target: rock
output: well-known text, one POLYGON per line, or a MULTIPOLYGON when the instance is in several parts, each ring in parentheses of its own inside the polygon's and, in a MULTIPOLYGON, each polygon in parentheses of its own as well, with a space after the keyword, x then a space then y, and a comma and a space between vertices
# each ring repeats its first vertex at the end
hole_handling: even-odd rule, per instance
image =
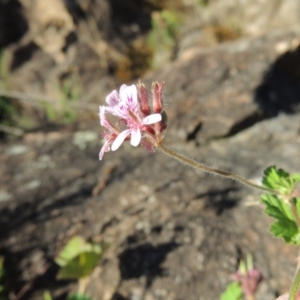
POLYGON ((96 132, 92 131, 79 131, 74 134, 73 140, 73 144, 79 147, 79 149, 84 150, 89 142, 96 140, 98 138, 98 134, 96 132))
POLYGON ((243 36, 258 36, 268 34, 274 30, 281 31, 291 30, 300 23, 300 15, 299 17, 300 6, 299 2, 293 0, 279 1, 266 1, 262 0, 244 1, 229 0, 229 1, 216 0, 214 1, 207 1, 209 4, 204 7, 199 6, 195 8, 194 2, 190 7, 189 13, 187 13, 184 24, 181 26, 182 30, 178 43, 178 55, 180 56, 186 51, 194 47, 201 48, 209 46, 214 46, 220 43, 233 40, 243 36))
MULTIPOLYGON (((20 196, 12 183, 9 191, 14 193, 14 199, 1 208, 1 234, 4 247, 8 246, 9 238, 14 235, 14 243, 10 245, 9 263, 12 259, 26 261, 21 251, 40 248, 46 249, 45 255, 52 257, 73 234, 82 234, 87 237, 99 234, 111 244, 108 254, 109 263, 104 261, 100 265, 101 271, 91 277, 88 293, 96 298, 104 293, 106 299, 118 294, 133 296, 132 291, 144 290, 155 299, 162 299, 158 291, 163 291, 173 299, 180 299, 186 295, 191 299, 217 299, 230 280, 230 273, 235 272, 239 255, 253 254, 256 265, 263 274, 268 287, 263 286, 263 299, 273 299, 276 291, 282 292, 288 288, 294 272, 295 249, 285 246, 282 241, 273 239, 268 232, 269 221, 259 206, 246 206, 246 199, 258 200, 259 194, 231 181, 211 176, 206 176, 165 157, 161 153, 150 154, 141 149, 124 148, 115 153, 110 153, 103 162, 97 163, 98 144, 91 141, 83 152, 71 145, 72 138, 71 134, 60 141, 53 140, 51 153, 46 145, 40 145, 40 155, 51 154, 55 169, 36 171, 42 183, 40 191, 30 190, 20 196), (97 177, 101 175, 108 160, 114 160, 119 163, 108 181, 105 189, 96 197, 90 196, 97 177), (70 169, 81 167, 83 172, 72 179, 64 178, 70 169), (126 206, 120 205, 120 198, 128 198, 126 206), (147 201, 154 194, 158 201, 147 201), (56 182, 55 186, 50 184, 49 178, 56 182), (62 152, 69 155, 61 159, 62 152), (142 226, 136 224, 147 224, 147 230, 142 226), (114 281, 107 275, 113 273, 114 281), (60 183, 62 175, 66 183, 60 183), (44 218, 37 218, 43 212, 44 218), (58 210, 59 214, 51 213, 58 210)), ((178 143, 172 148, 212 165, 235 171, 254 180, 260 176, 264 168, 271 164, 276 164, 292 172, 300 169, 299 163, 294 158, 298 151, 300 144, 298 115, 282 115, 276 119, 266 120, 232 137, 210 143, 199 148, 178 143)), ((23 168, 20 164, 15 167, 17 171, 23 168)), ((23 177, 32 175, 25 172, 23 177)))
MULTIPOLYGON (((116 152, 107 153, 103 161, 97 161, 101 142, 92 138, 85 143, 86 148, 82 150, 73 144, 74 136, 72 130, 52 132, 31 134, 22 140, 26 151, 17 155, 10 155, 11 144, 0 144, 0 185, 11 196, 10 201, 0 203, 0 230, 1 242, 7 265, 12 266, 18 279, 15 289, 20 290, 22 280, 32 280, 37 276, 43 282, 54 282, 53 290, 57 296, 60 290, 54 283, 55 266, 41 275, 28 272, 21 267, 26 265, 39 266, 37 258, 50 261, 72 236, 80 234, 87 238, 97 237, 110 243, 110 248, 91 278, 87 292, 97 299, 135 299, 144 297, 148 299, 218 299, 230 281, 230 274, 236 271, 238 261, 250 252, 254 257, 255 265, 263 274, 265 280, 259 293, 262 299, 275 299, 275 295, 288 290, 294 273, 297 251, 272 237, 268 231, 270 220, 264 215, 258 202, 259 193, 226 179, 207 175, 182 165, 160 153, 149 153, 145 150, 124 145, 116 152), (32 190, 22 188, 37 178, 41 184, 32 190), (43 259, 35 253, 42 253, 43 259), (96 287, 102 287, 101 294, 96 287)), ((300 172, 300 163, 297 159, 300 147, 298 99, 294 99, 297 89, 289 96, 295 107, 287 115, 283 100, 280 107, 269 102, 264 108, 255 97, 259 87, 266 82, 265 74, 272 69, 272 63, 279 60, 276 45, 284 40, 294 40, 295 32, 282 33, 242 41, 205 51, 200 51, 181 58, 159 72, 149 75, 145 81, 165 80, 170 101, 166 108, 169 118, 169 127, 165 141, 165 145, 207 164, 234 172, 253 180, 261 179, 262 172, 267 167, 274 164, 291 172, 300 172), (253 117, 257 112, 262 112, 262 117, 253 117)), ((37 282, 28 293, 28 299, 41 299, 41 288, 37 282)), ((98 124, 84 130, 101 130, 98 124)), ((267 86, 270 92, 275 87, 267 86)))
POLYGON ((32 35, 32 39, 43 51, 51 56, 57 63, 61 63, 65 60, 65 56, 63 52, 63 48, 65 45, 65 40, 74 30, 74 24, 72 19, 62 1, 54 0, 50 2, 46 0, 33 1, 21 0, 21 3, 25 9, 29 22, 29 27, 32 35))
POLYGON ((6 153, 9 155, 18 155, 24 153, 28 151, 28 148, 26 146, 22 145, 16 145, 12 146, 13 147, 7 149, 6 153))
POLYGON ((300 83, 298 61, 300 52, 300 48, 295 48, 293 41, 298 37, 298 30, 281 33, 275 33, 253 39, 244 39, 209 50, 195 49, 188 54, 184 55, 168 66, 148 76, 146 80, 149 84, 153 81, 166 81, 165 107, 168 114, 168 121, 169 125, 166 137, 166 142, 171 143, 193 141, 200 145, 214 139, 231 136, 265 118, 275 116, 281 112, 291 112, 300 110, 300 83), (279 56, 276 49, 277 45, 284 41, 290 47, 288 52, 279 56))
POLYGON ((12 197, 13 196, 5 191, 2 191, 1 189, 0 194, 0 202, 7 201, 11 199, 12 197))
POLYGON ((0 17, 1 21, 0 44, 0 48, 2 48, 13 43, 17 41, 25 34, 28 29, 28 23, 23 13, 22 8, 18 0, 13 0, 11 1, 0 1, 0 17), (15 21, 18 20, 18 22, 15 21))

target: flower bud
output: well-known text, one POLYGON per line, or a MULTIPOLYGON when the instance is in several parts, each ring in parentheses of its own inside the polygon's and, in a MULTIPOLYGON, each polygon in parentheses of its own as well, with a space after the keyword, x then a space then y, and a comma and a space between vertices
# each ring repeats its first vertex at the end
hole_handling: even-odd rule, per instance
POLYGON ((146 116, 150 115, 151 111, 150 110, 148 99, 148 94, 147 89, 146 89, 144 84, 139 80, 138 85, 137 83, 137 88, 138 100, 140 104, 140 109, 143 115, 146 116))
POLYGON ((152 84, 153 102, 153 109, 154 113, 161 113, 163 108, 162 97, 162 91, 164 84, 164 82, 155 82, 152 84))

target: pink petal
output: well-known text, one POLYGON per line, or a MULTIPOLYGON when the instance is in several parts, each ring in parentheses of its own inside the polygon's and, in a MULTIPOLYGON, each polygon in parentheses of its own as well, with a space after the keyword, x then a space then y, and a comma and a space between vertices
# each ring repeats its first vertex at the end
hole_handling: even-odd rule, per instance
POLYGON ((148 116, 144 118, 142 123, 145 124, 153 124, 158 122, 162 120, 162 118, 161 114, 157 113, 155 114, 153 114, 148 116))
POLYGON ((287 293, 283 295, 282 295, 278 298, 275 299, 277 300, 288 300, 289 294, 287 293))
POLYGON ((99 109, 100 107, 100 112, 99 114, 100 118, 100 122, 101 126, 105 127, 110 133, 117 133, 118 131, 116 129, 105 116, 106 108, 105 106, 100 106, 99 109))
POLYGON ((99 106, 99 112, 100 122, 101 126, 107 127, 105 125, 106 122, 105 111, 105 108, 106 110, 105 106, 99 106))
POLYGON ((120 87, 119 94, 121 95, 124 91, 125 89, 129 87, 130 86, 125 85, 127 84, 122 84, 120 87))
POLYGON ((131 133, 131 142, 130 140, 131 145, 135 147, 138 146, 141 140, 141 131, 138 129, 134 130, 132 130, 131 133))
POLYGON ((106 98, 106 103, 110 106, 114 106, 118 104, 119 102, 119 96, 117 91, 115 90, 113 90, 106 98))
POLYGON ((121 145, 129 134, 131 133, 131 129, 126 129, 128 130, 125 130, 118 135, 112 144, 111 149, 113 151, 117 150, 121 145))
POLYGON ((135 85, 127 86, 122 85, 120 89, 120 95, 121 101, 135 111, 135 107, 136 108, 138 103, 137 98, 137 89, 135 85))
POLYGON ((102 147, 99 154, 99 160, 102 160, 103 157, 105 152, 107 152, 105 150, 105 146, 102 146, 102 147))
POLYGON ((102 160, 103 157, 105 152, 108 152, 110 150, 109 147, 109 141, 106 141, 102 147, 99 154, 99 160, 102 160))

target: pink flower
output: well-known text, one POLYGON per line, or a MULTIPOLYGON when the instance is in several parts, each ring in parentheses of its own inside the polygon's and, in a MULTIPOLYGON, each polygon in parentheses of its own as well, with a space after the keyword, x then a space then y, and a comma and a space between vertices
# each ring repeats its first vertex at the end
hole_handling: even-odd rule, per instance
POLYGON ((145 101, 147 101, 145 91, 147 92, 143 85, 138 85, 139 91, 143 90, 143 93, 139 93, 144 98, 138 97, 138 88, 134 85, 128 86, 124 84, 121 86, 119 94, 115 89, 106 98, 107 106, 100 106, 100 113, 99 113, 101 125, 105 127, 106 130, 102 134, 105 142, 99 154, 99 159, 101 160, 105 152, 117 150, 125 140, 130 140, 131 145, 135 147, 142 143, 144 145, 148 148, 154 147, 155 141, 161 141, 157 139, 160 133, 156 131, 153 125, 154 124, 162 121, 162 117, 160 113, 150 114, 150 110, 146 112, 145 110, 141 111, 141 102, 145 107, 145 101), (114 125, 106 118, 106 114, 110 114, 118 118, 118 122, 114 125), (126 128, 121 129, 121 125, 126 128))
POLYGON ((241 272, 243 271, 238 271, 234 274, 232 275, 233 279, 239 282, 240 282, 243 291, 246 296, 247 297, 251 298, 255 293, 261 280, 262 280, 262 276, 259 270, 255 269, 251 269, 253 270, 248 270, 247 273, 241 272))
POLYGON ((100 110, 99 114, 100 118, 100 124, 106 128, 107 129, 103 131, 102 135, 105 141, 103 146, 100 151, 99 155, 99 159, 102 160, 104 153, 110 151, 110 147, 113 142, 116 138, 119 133, 118 129, 113 126, 106 118, 105 113, 105 106, 100 106, 100 110))
POLYGON ((262 280, 262 276, 261 272, 257 269, 253 269, 253 263, 252 256, 248 255, 246 261, 242 260, 241 260, 239 265, 239 269, 236 273, 232 274, 232 278, 240 283, 242 288, 243 292, 247 299, 253 299, 254 296, 259 284, 262 280))

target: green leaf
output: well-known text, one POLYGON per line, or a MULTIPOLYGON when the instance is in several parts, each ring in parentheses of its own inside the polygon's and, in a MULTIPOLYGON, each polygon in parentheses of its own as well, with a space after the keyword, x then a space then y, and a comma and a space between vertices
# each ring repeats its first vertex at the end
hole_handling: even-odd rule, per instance
POLYGON ((77 294, 79 293, 68 296, 67 300, 91 300, 93 299, 85 295, 81 294, 77 294))
POLYGON ((276 166, 271 166, 264 171, 263 185, 268 188, 276 190, 283 187, 286 188, 288 188, 288 186, 286 182, 286 179, 289 178, 290 175, 282 169, 277 169, 276 166))
POLYGON ((0 280, 2 280, 5 274, 4 265, 4 257, 2 256, 0 256, 0 280))
POLYGON ((93 270, 99 261, 102 255, 102 253, 89 252, 84 252, 82 253, 81 253, 70 261, 67 265, 60 270, 57 276, 58 279, 78 279, 83 278, 89 275, 93 270))
POLYGON ((53 299, 49 291, 47 289, 43 294, 43 299, 46 300, 52 300, 53 299))
POLYGON ((107 247, 107 244, 103 243, 99 244, 86 242, 82 237, 78 236, 72 238, 65 247, 59 254, 55 261, 61 268, 57 276, 58 279, 79 279, 88 276, 93 270, 98 263, 107 247))
MULTIPOLYGON (((277 220, 271 225, 270 231, 273 235, 280 238, 284 239, 286 243, 297 245, 300 245, 300 233, 297 225, 294 219, 290 206, 286 203, 278 198, 277 196, 269 194, 265 194, 261 196, 262 203, 265 204, 265 213, 277 220)), ((300 213, 300 199, 296 205, 297 212, 300 213)))
POLYGON ((277 169, 276 166, 271 166, 264 171, 264 175, 262 183, 263 183, 263 186, 271 189, 276 190, 284 194, 290 194, 293 190, 298 182, 300 182, 300 174, 295 174, 291 175, 282 169, 277 169))
POLYGON ((299 212, 300 214, 300 198, 298 197, 294 197, 296 198, 292 198, 292 201, 296 207, 296 209, 298 213, 299 217, 300 216, 299 212))
POLYGON ((220 300, 241 300, 242 298, 242 290, 238 282, 232 282, 232 283, 228 285, 225 291, 226 292, 223 292, 220 298, 220 300))
POLYGON ((64 267, 67 263, 75 257, 82 252, 86 250, 86 242, 83 238, 79 236, 76 236, 71 239, 59 254, 55 261, 60 267, 64 267))

